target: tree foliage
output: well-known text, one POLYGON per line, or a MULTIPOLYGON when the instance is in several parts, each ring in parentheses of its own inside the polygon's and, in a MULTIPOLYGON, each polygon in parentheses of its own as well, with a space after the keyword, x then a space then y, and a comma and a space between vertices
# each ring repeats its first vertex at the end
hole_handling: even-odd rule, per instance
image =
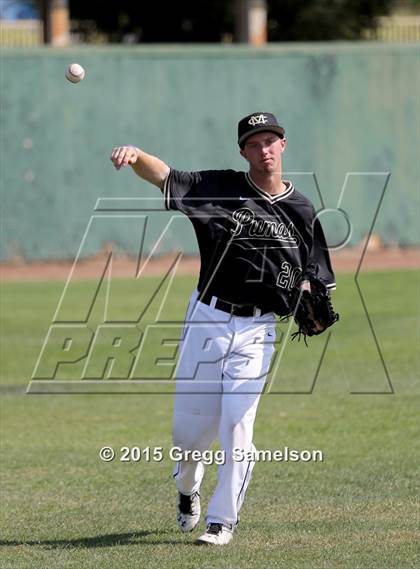
POLYGON ((108 34, 110 41, 118 42, 130 36, 139 42, 220 42, 225 33, 233 33, 233 3, 229 0, 180 0, 169 2, 120 0, 116 3, 106 3, 100 0, 70 0, 70 14, 72 19, 87 19, 95 21, 98 29, 108 34))
MULTIPOLYGON (((68 0, 71 19, 79 21, 89 20, 94 23, 98 31, 106 35, 110 42, 130 41, 134 43, 169 42, 218 42, 234 37, 234 0, 179 0, 171 2, 120 0, 116 3, 109 3, 102 0, 68 0)), ((360 38, 364 29, 375 28, 377 17, 388 13, 397 0, 267 0, 268 12, 268 41, 318 41, 360 38)), ((39 3, 46 0, 31 0, 39 3)), ((410 0, 415 4, 420 0, 410 0)))
POLYGON ((393 0, 272 0, 269 2, 268 17, 269 21, 268 30, 269 41, 305 41, 346 40, 359 39, 366 28, 375 28, 377 24, 377 17, 388 13, 393 4, 393 0))

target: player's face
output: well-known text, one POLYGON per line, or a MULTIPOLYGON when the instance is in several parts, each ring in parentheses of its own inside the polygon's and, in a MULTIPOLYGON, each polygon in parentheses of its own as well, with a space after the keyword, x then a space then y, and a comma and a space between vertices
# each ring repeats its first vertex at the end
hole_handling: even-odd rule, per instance
POLYGON ((268 132, 260 132, 249 137, 246 141, 244 147, 240 152, 243 157, 249 162, 251 170, 257 171, 261 173, 273 173, 281 170, 281 155, 285 149, 286 139, 282 139, 274 133, 268 132))

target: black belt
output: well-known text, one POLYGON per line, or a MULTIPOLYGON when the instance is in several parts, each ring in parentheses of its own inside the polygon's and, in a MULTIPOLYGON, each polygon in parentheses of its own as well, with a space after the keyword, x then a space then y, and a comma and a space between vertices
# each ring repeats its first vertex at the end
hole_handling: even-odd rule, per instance
POLYGON ((273 311, 268 309, 263 309, 253 305, 243 305, 231 303, 221 299, 215 297, 211 294, 207 293, 202 296, 200 292, 198 299, 199 301, 211 306, 212 299, 216 298, 214 305, 215 308, 235 316, 248 317, 259 316, 268 313, 273 311))

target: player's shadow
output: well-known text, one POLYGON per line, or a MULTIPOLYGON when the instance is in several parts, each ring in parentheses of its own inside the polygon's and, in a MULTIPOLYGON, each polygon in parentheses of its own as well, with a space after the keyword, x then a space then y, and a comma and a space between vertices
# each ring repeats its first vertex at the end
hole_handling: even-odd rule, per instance
POLYGON ((36 546, 48 549, 90 548, 112 547, 122 545, 134 545, 181 544, 186 542, 181 539, 150 539, 150 536, 161 534, 169 534, 173 532, 158 530, 149 530, 147 531, 142 531, 126 533, 101 535, 90 537, 85 537, 74 539, 50 540, 0 540, 0 546, 36 546))

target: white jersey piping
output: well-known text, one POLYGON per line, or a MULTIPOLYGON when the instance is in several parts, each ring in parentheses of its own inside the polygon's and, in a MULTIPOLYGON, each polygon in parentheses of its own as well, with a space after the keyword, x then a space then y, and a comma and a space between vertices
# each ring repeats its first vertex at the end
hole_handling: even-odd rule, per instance
POLYGON ((281 194, 273 196, 258 186, 252 179, 249 173, 245 173, 246 179, 249 185, 263 197, 267 199, 271 203, 275 203, 284 199, 290 196, 294 190, 294 187, 291 181, 283 181, 288 187, 285 192, 281 194))

